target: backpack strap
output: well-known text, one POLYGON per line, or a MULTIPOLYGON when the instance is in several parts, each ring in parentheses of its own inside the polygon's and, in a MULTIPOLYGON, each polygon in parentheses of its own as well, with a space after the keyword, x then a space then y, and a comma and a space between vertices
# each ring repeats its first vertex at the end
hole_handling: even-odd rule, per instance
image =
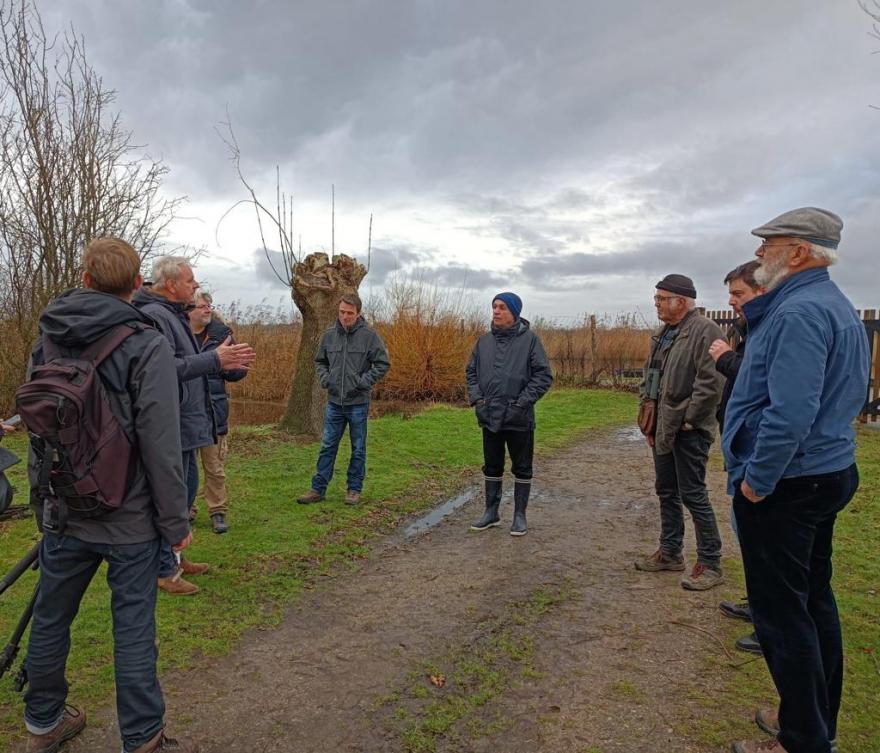
POLYGON ((150 329, 149 325, 141 322, 131 322, 116 326, 103 336, 89 345, 80 353, 79 358, 83 360, 90 361, 95 368, 105 360, 118 347, 130 336, 137 332, 150 329))

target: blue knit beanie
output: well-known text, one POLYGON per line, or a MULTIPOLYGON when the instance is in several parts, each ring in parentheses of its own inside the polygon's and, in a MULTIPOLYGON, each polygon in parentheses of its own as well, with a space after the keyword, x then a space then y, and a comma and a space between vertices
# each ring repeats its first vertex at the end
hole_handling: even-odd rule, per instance
POLYGON ((513 315, 515 319, 519 319, 522 308, 522 301, 519 296, 512 292, 503 292, 496 295, 493 299, 493 304, 495 300, 500 300, 505 303, 508 309, 513 315))

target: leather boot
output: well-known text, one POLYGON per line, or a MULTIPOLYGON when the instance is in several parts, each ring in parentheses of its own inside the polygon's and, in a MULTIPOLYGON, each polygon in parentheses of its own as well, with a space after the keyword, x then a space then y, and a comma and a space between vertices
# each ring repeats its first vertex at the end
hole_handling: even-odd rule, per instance
POLYGON ((514 516, 512 525, 509 533, 514 536, 521 536, 527 534, 526 508, 527 508, 531 485, 531 480, 524 480, 516 479, 514 489, 514 516))
POLYGON ((485 510, 483 515, 480 520, 470 526, 470 530, 481 531, 500 524, 500 518, 498 514, 502 491, 502 478, 485 477, 485 510))

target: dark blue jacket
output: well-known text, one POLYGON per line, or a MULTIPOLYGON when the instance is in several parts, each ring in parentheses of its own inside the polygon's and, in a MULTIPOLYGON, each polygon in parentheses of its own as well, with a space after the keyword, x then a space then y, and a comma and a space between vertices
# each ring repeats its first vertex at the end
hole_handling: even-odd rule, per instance
POLYGON ((173 302, 160 295, 141 288, 135 294, 131 303, 158 322, 174 353, 180 395, 180 425, 181 445, 184 452, 217 443, 214 414, 208 384, 208 375, 221 373, 219 356, 214 352, 201 353, 191 329, 187 312, 189 307, 184 304, 173 302))
POLYGON ((848 468, 855 460, 855 434, 852 424, 866 400, 869 366, 869 348, 865 329, 854 308, 830 278, 826 268, 814 268, 792 275, 766 294, 746 303, 742 310, 748 326, 748 344, 726 411, 722 446, 728 475, 728 491, 732 495, 744 478, 759 497, 771 494, 781 479, 836 472, 848 468))
MULTIPOLYGON (((248 374, 247 370, 239 369, 235 370, 224 370, 216 374, 208 374, 209 390, 213 406, 217 435, 223 435, 228 434, 229 400, 225 384, 243 379, 248 374)), ((224 323, 215 318, 206 327, 204 333, 204 341, 196 334, 196 342, 201 342, 200 349, 202 353, 214 350, 228 338, 232 338, 233 334, 231 329, 224 323)))
POLYGON ((504 430, 529 431, 535 428, 534 405, 550 388, 553 378, 549 363, 540 340, 526 319, 518 318, 510 328, 498 329, 493 326, 491 332, 479 337, 466 368, 469 403, 475 407, 477 419, 480 426, 494 433, 504 430))

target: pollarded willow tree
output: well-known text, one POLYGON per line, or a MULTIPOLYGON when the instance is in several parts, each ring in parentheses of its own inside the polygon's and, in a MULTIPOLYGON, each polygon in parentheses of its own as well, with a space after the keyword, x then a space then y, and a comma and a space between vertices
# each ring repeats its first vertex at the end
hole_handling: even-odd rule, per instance
POLYGON ((39 314, 53 297, 80 282, 82 252, 87 241, 102 234, 124 237, 145 258, 156 249, 183 199, 163 199, 160 190, 167 166, 139 155, 139 150, 111 107, 116 93, 105 88, 100 77, 88 62, 83 39, 71 29, 60 35, 48 36, 36 7, 27 0, 0 0, 0 329, 4 363, 0 373, 0 400, 22 379, 39 314))
POLYGON ((314 252, 303 257, 300 247, 294 245, 292 200, 280 190, 280 172, 276 169, 276 205, 274 211, 262 203, 242 172, 240 150, 231 124, 228 120, 218 132, 228 148, 235 171, 248 196, 235 204, 226 214, 242 203, 251 205, 255 210, 262 246, 268 262, 278 279, 290 288, 292 298, 302 316, 302 331, 285 413, 279 425, 280 429, 289 433, 317 436, 321 435, 326 396, 316 377, 314 359, 322 334, 337 319, 339 298, 346 293, 357 293, 360 283, 368 272, 372 227, 372 215, 368 234, 367 267, 345 254, 314 252), (264 231, 264 219, 277 235, 281 257, 281 269, 276 265, 268 248, 264 231))

